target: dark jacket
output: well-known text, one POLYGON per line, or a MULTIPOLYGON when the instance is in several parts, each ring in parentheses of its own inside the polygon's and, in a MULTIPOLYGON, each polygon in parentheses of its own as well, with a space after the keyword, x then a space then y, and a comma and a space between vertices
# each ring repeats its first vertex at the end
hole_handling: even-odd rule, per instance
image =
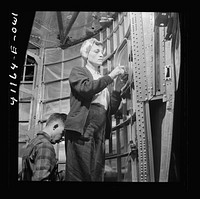
MULTIPOLYGON (((109 84, 113 82, 112 78, 111 77, 107 75, 98 79, 99 80, 94 80, 91 73, 90 72, 86 67, 76 66, 72 69, 72 70, 69 77, 69 81, 71 90, 70 99, 70 111, 67 118, 65 125, 65 129, 67 130, 74 131, 81 133, 83 136, 83 131, 88 114, 91 103, 94 95, 98 93, 108 86, 109 84)), ((106 131, 105 138, 108 139, 110 135, 111 129, 111 115, 115 113, 117 110, 119 106, 121 101, 120 92, 116 91, 113 91, 110 96, 110 102, 108 107, 107 114, 106 131)))

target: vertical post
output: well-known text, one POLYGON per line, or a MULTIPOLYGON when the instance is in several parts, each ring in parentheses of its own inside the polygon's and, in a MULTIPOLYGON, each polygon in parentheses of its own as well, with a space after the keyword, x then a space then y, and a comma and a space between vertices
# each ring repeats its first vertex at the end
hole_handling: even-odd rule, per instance
POLYGON ((143 26, 143 22, 142 13, 136 12, 132 12, 130 16, 131 24, 131 37, 133 56, 134 59, 133 64, 134 78, 134 82, 136 93, 136 99, 135 103, 136 111, 136 135, 138 151, 138 180, 141 182, 146 182, 154 180, 152 176, 150 171, 153 171, 152 164, 149 164, 149 143, 152 140, 148 140, 147 131, 150 128, 148 123, 150 118, 146 118, 146 110, 145 103, 148 99, 148 85, 146 69, 145 45, 144 40, 144 33, 145 31, 143 26))
POLYGON ((29 136, 31 140, 33 138, 35 133, 39 130, 38 127, 36 120, 36 110, 37 102, 38 86, 37 77, 40 64, 40 60, 38 56, 32 53, 28 50, 27 51, 27 55, 29 55, 35 59, 36 63, 34 63, 34 75, 32 89, 32 96, 31 103, 30 114, 30 118, 29 127, 30 125, 29 132, 29 136))
POLYGON ((43 90, 42 92, 43 84, 42 86, 43 76, 44 64, 44 60, 45 52, 44 47, 41 47, 40 49, 40 53, 39 58, 40 56, 40 62, 38 64, 37 76, 36 81, 36 96, 37 94, 36 99, 37 99, 36 102, 37 106, 36 107, 36 116, 35 125, 39 125, 39 131, 40 130, 42 129, 42 125, 41 123, 39 124, 39 120, 40 121, 42 117, 41 113, 42 115, 42 94, 43 90))
MULTIPOLYGON (((139 170, 138 165, 138 161, 137 157, 133 160, 132 158, 131 161, 132 165, 131 163, 132 178, 132 182, 138 182, 138 168, 139 170)), ((132 135, 131 134, 132 140, 134 140, 135 142, 136 138, 136 123, 134 122, 131 127, 132 135)))
MULTIPOLYGON (((117 150, 117 154, 120 154, 121 152, 120 136, 120 130, 119 127, 116 131, 116 140, 117 150)), ((121 181, 121 157, 117 157, 117 177, 118 181, 121 181)), ((118 125, 120 123, 120 119, 117 118, 116 121, 116 125, 118 125)))
POLYGON ((161 93, 159 94, 164 94, 165 92, 165 65, 166 63, 165 61, 166 57, 165 59, 166 54, 165 51, 166 53, 165 48, 165 42, 164 40, 165 36, 165 32, 166 28, 164 27, 159 27, 159 33, 160 49, 160 64, 159 62, 160 70, 160 91, 161 93))
POLYGON ((160 93, 160 65, 159 67, 160 59, 160 47, 159 43, 160 43, 159 33, 159 29, 156 25, 154 28, 155 33, 154 46, 155 46, 154 49, 155 47, 154 51, 155 63, 155 68, 154 73, 155 85, 154 83, 155 90, 154 95, 159 95, 160 93))
POLYGON ((172 54, 171 55, 172 49, 171 50, 172 46, 173 39, 177 39, 176 38, 172 38, 172 40, 166 41, 165 42, 165 65, 163 70, 165 71, 164 79, 165 85, 165 98, 163 95, 163 101, 167 102, 166 103, 166 110, 164 118, 163 117, 161 136, 161 155, 160 166, 159 181, 162 182, 167 182, 168 180, 169 171, 171 155, 171 147, 172 143, 173 125, 174 109, 175 89, 175 83, 176 79, 175 78, 175 72, 172 54))
POLYGON ((153 73, 154 69, 154 30, 153 32, 154 26, 154 13, 148 12, 144 12, 143 14, 142 12, 144 39, 145 56, 146 64, 146 72, 148 88, 148 98, 149 99, 144 102, 144 109, 145 129, 147 138, 147 142, 148 154, 147 154, 149 165, 149 171, 150 181, 154 181, 155 179, 154 175, 153 148, 152 143, 151 124, 150 119, 149 100, 152 98, 155 91, 154 82, 154 77, 153 73))
MULTIPOLYGON (((127 127, 125 124, 123 127, 124 144, 124 148, 126 152, 128 148, 128 140, 127 131, 127 127)), ((124 101, 126 102, 122 102, 123 108, 123 120, 124 122, 127 118, 127 103, 125 99, 124 101)))
POLYGON ((149 167, 149 171, 150 181, 153 182, 155 181, 154 170, 154 161, 152 140, 151 127, 150 116, 149 103, 147 100, 144 104, 145 116, 145 129, 147 133, 147 144, 148 152, 147 156, 148 156, 149 167))
POLYGON ((153 70, 154 72, 154 13, 150 12, 143 12, 142 14, 144 38, 145 57, 146 63, 146 71, 148 87, 148 99, 150 100, 153 96, 155 92, 155 88, 154 75, 153 70))

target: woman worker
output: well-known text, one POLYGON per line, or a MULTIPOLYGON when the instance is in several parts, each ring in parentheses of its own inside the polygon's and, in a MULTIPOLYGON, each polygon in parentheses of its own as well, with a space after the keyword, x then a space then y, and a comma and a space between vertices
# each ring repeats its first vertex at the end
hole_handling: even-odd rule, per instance
POLYGON ((83 42, 80 52, 85 62, 83 66, 74 66, 70 74, 69 81, 71 90, 70 99, 70 110, 65 125, 65 139, 66 161, 66 166, 65 181, 103 181, 104 177, 105 155, 105 139, 109 138, 111 130, 111 125, 110 116, 117 111, 121 101, 120 90, 124 86, 124 82, 120 81, 116 81, 115 90, 110 94, 108 91, 107 86, 113 82, 113 80, 124 73, 124 66, 117 66, 109 75, 101 76, 97 69, 102 65, 103 59, 103 44, 94 38, 92 38, 83 42))

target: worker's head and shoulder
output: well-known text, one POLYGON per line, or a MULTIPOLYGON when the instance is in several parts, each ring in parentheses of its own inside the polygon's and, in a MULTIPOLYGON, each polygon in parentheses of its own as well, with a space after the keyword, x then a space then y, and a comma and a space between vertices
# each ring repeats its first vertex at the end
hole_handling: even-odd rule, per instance
POLYGON ((64 113, 54 113, 50 115, 46 122, 46 124, 44 128, 36 134, 36 137, 31 140, 27 146, 24 155, 25 156, 29 155, 33 147, 37 145, 38 146, 41 148, 46 146, 48 148, 52 148, 53 150, 53 144, 59 143, 63 138, 64 134, 64 124, 67 117, 68 116, 64 113))
POLYGON ((28 156, 33 152, 31 151, 40 149, 41 152, 44 153, 46 152, 43 152, 45 149, 52 151, 54 154, 54 148, 52 144, 54 144, 58 143, 63 139, 64 133, 64 124, 67 117, 67 115, 63 113, 54 113, 47 119, 46 124, 46 125, 41 132, 40 130, 36 135, 36 137, 31 140, 27 146, 23 156, 28 156), (37 148, 34 147, 37 146, 37 148))
POLYGON ((55 144, 61 141, 64 135, 64 124, 67 117, 67 115, 63 113, 54 113, 46 120, 46 125, 43 130, 37 133, 35 138, 32 139, 27 146, 22 158, 22 180, 28 180, 34 181, 45 180, 49 179, 49 178, 53 172, 52 172, 55 167, 57 161, 56 158, 55 150, 53 146, 53 144, 55 144))
POLYGON ((63 113, 54 113, 47 119, 46 124, 46 125, 42 131, 43 132, 40 132, 36 135, 40 135, 42 134, 44 136, 53 144, 59 143, 62 139, 64 135, 64 127, 65 121, 67 117, 67 115, 63 113))

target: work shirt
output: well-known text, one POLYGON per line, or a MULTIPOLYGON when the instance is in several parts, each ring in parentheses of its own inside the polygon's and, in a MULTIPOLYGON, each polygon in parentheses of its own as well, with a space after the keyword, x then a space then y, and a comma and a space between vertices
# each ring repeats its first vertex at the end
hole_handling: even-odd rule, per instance
POLYGON ((55 179, 56 159, 56 155, 55 150, 51 142, 50 141, 50 137, 47 133, 43 132, 39 132, 38 134, 37 132, 37 137, 31 140, 31 141, 28 145, 22 159, 22 180, 29 181, 47 181, 55 179))
MULTIPOLYGON (((93 99, 91 103, 92 104, 98 103, 104 106, 105 110, 109 109, 108 108, 109 100, 109 92, 107 88, 104 89, 100 92, 96 94, 95 95, 93 98, 93 99)), ((90 71, 92 75, 94 80, 97 80, 103 76, 97 71, 91 67, 90 67, 87 65, 86 64, 86 68, 90 71)))

